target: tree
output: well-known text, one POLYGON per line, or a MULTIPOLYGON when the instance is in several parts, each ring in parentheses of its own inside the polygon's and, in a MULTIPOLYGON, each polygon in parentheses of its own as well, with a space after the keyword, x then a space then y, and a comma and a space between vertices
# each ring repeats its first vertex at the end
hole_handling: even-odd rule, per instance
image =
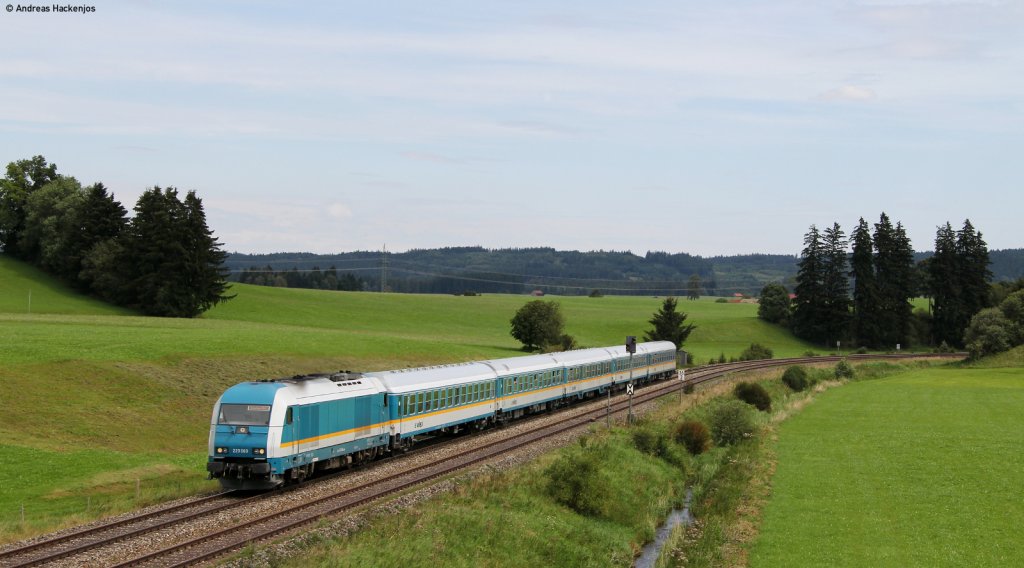
POLYGON ((797 281, 792 319, 793 332, 797 336, 810 341, 821 342, 826 340, 824 321, 826 310, 826 297, 823 283, 825 268, 825 250, 820 233, 814 224, 804 236, 804 246, 798 266, 797 281))
POLYGON ((223 295, 226 288, 226 273, 220 267, 225 256, 206 224, 201 202, 191 191, 184 203, 178 199, 177 189, 170 187, 164 190, 155 187, 141 194, 135 208, 136 214, 125 234, 123 268, 125 277, 121 301, 150 315, 177 317, 193 317, 216 304, 231 297, 223 295))
POLYGON ((879 324, 877 314, 879 304, 874 262, 873 243, 868 225, 861 217, 858 226, 854 232, 850 276, 854 279, 853 294, 853 306, 852 327, 853 337, 860 345, 876 347, 879 345, 879 324))
POLYGON ((966 219, 957 235, 956 249, 959 261, 960 301, 963 312, 963 321, 967 320, 982 309, 988 306, 989 292, 989 282, 992 276, 989 266, 989 256, 986 242, 984 241, 981 233, 975 230, 969 219, 966 219))
POLYGON ((28 195, 23 208, 24 214, 24 225, 18 238, 17 247, 20 257, 26 261, 39 266, 49 273, 60 276, 63 271, 67 249, 74 237, 72 230, 83 198, 82 189, 76 178, 61 176, 28 195))
POLYGON ((702 281, 699 274, 694 274, 690 276, 688 286, 688 300, 696 300, 700 298, 702 293, 702 281))
POLYGON ((189 288, 192 292, 189 307, 192 313, 187 317, 194 317, 219 303, 235 297, 226 295, 228 271, 222 266, 228 254, 220 249, 221 245, 207 225, 202 203, 194 191, 189 191, 184 202, 183 236, 186 242, 185 253, 187 257, 186 269, 189 288))
POLYGON ((824 233, 824 258, 822 278, 822 286, 824 293, 824 305, 822 327, 824 339, 828 344, 846 337, 849 323, 850 311, 849 284, 847 270, 847 240, 838 223, 834 223, 832 227, 826 229, 824 233))
POLYGON ((98 244, 116 239, 127 227, 127 212, 102 183, 97 183, 85 189, 83 201, 80 206, 73 224, 69 229, 71 233, 67 239, 64 280, 81 289, 91 289, 93 281, 81 273, 85 267, 85 260, 98 244))
POLYGON ((999 308, 984 308, 973 316, 964 334, 964 340, 971 358, 974 359, 1008 350, 1013 344, 1016 334, 1014 325, 999 308))
POLYGON ((956 249, 956 236, 949 222, 937 228, 935 244, 935 251, 928 264, 933 305, 933 330, 935 344, 945 343, 952 346, 962 346, 962 327, 957 327, 961 321, 960 288, 958 284, 959 261, 956 249))
POLYGON ((934 303, 934 333, 936 342, 944 342, 956 346, 964 346, 964 332, 973 316, 988 305, 990 290, 989 282, 991 275, 987 246, 980 232, 976 232, 969 220, 965 220, 962 230, 954 232, 948 222, 937 230, 935 253, 929 263, 931 293, 934 303))
POLYGON ((511 335, 523 344, 523 349, 529 351, 537 350, 546 346, 560 343, 563 335, 564 319, 558 303, 553 301, 534 300, 527 303, 518 310, 511 320, 511 335))
POLYGON ((912 247, 901 222, 894 227, 886 214, 882 212, 879 223, 875 224, 874 244, 876 252, 875 265, 878 299, 878 310, 875 315, 878 326, 878 345, 892 346, 899 343, 905 343, 911 329, 912 306, 910 301, 914 294, 914 267, 912 247))
POLYGON ((1007 319, 1013 324, 1014 328, 1013 330, 1014 334, 1013 341, 1014 345, 1021 344, 1024 340, 1024 290, 1019 290, 1007 296, 999 305, 999 308, 1007 319))
POLYGON ((696 327, 692 324, 686 324, 687 313, 677 311, 677 303, 676 298, 670 296, 665 299, 660 309, 654 313, 652 319, 648 322, 655 327, 644 334, 644 341, 669 341, 674 343, 679 350, 690 334, 696 327))
POLYGON ((58 177, 55 164, 48 164, 44 156, 38 155, 32 158, 9 163, 6 170, 6 176, 0 180, 0 247, 6 253, 24 259, 18 248, 18 242, 25 227, 25 205, 30 195, 58 177))
POLYGON ((790 305, 791 303, 787 289, 781 284, 776 282, 772 282, 763 287, 760 294, 758 310, 758 317, 770 323, 781 324, 786 324, 790 316, 790 305))

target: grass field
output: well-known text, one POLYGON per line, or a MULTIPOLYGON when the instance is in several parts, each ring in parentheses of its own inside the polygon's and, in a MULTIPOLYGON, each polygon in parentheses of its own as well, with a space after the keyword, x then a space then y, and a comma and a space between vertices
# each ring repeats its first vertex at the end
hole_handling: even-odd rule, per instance
MULTIPOLYGON (((105 481, 124 476, 140 479, 144 494, 190 493, 202 487, 210 408, 226 386, 245 380, 335 369, 376 370, 522 354, 509 332, 509 318, 531 297, 506 295, 469 297, 331 292, 235 285, 236 298, 193 320, 148 318, 80 296, 36 270, 0 255, 0 408, 0 433, 5 443, 0 449, 0 542, 60 524, 60 516, 131 508, 136 501, 135 486, 105 481), (46 466, 27 470, 24 465, 36 451, 46 466), (21 505, 25 505, 26 522, 21 524, 21 505)), ((780 356, 797 356, 810 348, 783 330, 756 320, 756 305, 722 303, 706 298, 679 303, 698 327, 685 347, 702 363, 717 355, 736 356, 753 341, 769 345, 780 356)), ((567 319, 566 330, 585 346, 620 344, 626 335, 642 335, 662 301, 658 297, 548 298, 560 302, 567 319)))
POLYGON ((1019 496, 1024 482, 1024 368, 943 368, 920 370, 883 380, 858 382, 822 394, 817 401, 779 427, 778 464, 759 537, 750 554, 750 566, 1016 566, 1024 556, 1024 542, 1018 529, 1024 524, 1024 505, 1019 496))

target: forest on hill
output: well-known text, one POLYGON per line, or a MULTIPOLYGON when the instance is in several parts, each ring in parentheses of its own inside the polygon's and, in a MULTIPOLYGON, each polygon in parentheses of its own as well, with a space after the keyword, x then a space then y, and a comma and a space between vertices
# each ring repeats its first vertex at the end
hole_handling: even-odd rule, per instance
MULTIPOLYGON (((700 295, 725 296, 736 294, 756 295, 768 282, 779 282, 791 289, 796 275, 799 258, 792 255, 762 254, 704 257, 682 253, 648 252, 642 256, 626 251, 559 251, 552 248, 524 248, 488 249, 481 247, 452 247, 437 249, 416 249, 405 252, 359 251, 327 255, 309 253, 229 254, 223 266, 230 271, 230 280, 272 286, 351 290, 379 290, 383 287, 390 291, 418 293, 527 293, 537 290, 562 295, 586 295, 597 291, 603 294, 684 296, 691 292, 695 275, 699 277, 700 295)), ((990 250, 992 281, 1012 281, 1024 276, 1024 249, 990 250)), ((931 256, 932 252, 919 252, 914 254, 916 263, 931 256)))

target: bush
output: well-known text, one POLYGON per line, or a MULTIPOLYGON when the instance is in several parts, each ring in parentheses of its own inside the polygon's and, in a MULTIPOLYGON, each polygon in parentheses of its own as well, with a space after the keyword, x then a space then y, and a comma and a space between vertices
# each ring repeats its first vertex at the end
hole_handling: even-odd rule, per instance
POLYGON ((574 448, 566 451, 545 470, 547 492, 554 500, 583 515, 599 515, 603 513, 605 501, 608 493, 605 478, 600 471, 601 456, 598 449, 591 447, 589 448, 574 448))
POLYGON ((711 437, 707 427, 702 422, 691 420, 687 420, 682 423, 676 428, 674 436, 676 442, 684 446, 691 455, 698 455, 704 452, 710 447, 711 437))
POLYGON ((773 353, 771 349, 758 343, 752 343, 749 347, 742 352, 739 358, 740 361, 771 359, 773 358, 773 353))
POLYGON ((761 411, 768 411, 771 407, 771 398, 768 392, 760 384, 748 382, 739 382, 734 389, 734 393, 737 398, 755 407, 761 411))
POLYGON ((669 454, 668 440, 665 434, 648 427, 641 426, 633 429, 631 432, 633 444, 641 452, 657 457, 664 457, 669 454))
POLYGON ((747 437, 752 436, 755 428, 752 413, 747 404, 737 400, 728 400, 713 410, 709 422, 712 438, 717 445, 722 446, 736 443, 747 437))
POLYGON ((815 352, 811 350, 808 350, 803 353, 804 358, 805 357, 815 357, 820 356, 815 352))
POLYGON ((805 368, 801 366, 790 366, 785 371, 782 377, 782 381, 791 389, 796 392, 802 391, 810 386, 810 380, 807 372, 805 368))
POLYGON ((836 366, 834 372, 836 378, 841 379, 845 378, 848 379, 852 379, 855 374, 853 367, 846 361, 848 360, 842 359, 836 366))
POLYGON ((855 352, 856 354, 865 355, 869 353, 868 349, 866 347, 860 346, 855 352))
POLYGON ((715 300, 715 303, 728 303, 728 300, 725 298, 719 298, 715 300))
POLYGON ((725 356, 724 353, 720 353, 720 355, 717 362, 720 364, 724 364, 728 361, 727 360, 725 356))
POLYGON ((1016 341, 1018 335, 1015 324, 1008 319, 1003 312, 996 308, 987 308, 980 311, 971 318, 970 323, 964 334, 964 340, 969 352, 970 359, 974 359, 1008 350, 1016 341))
POLYGON ((688 380, 689 381, 684 382, 683 389, 683 394, 691 394, 695 391, 695 386, 693 382, 688 380))

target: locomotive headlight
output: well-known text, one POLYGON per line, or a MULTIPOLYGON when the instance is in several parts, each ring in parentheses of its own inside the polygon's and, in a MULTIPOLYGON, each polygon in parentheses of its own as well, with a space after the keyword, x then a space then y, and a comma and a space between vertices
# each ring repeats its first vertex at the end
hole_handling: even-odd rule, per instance
POLYGON ((264 448, 255 448, 254 451, 255 454, 260 455, 265 455, 266 451, 264 448))
POLYGON ((223 447, 217 447, 216 449, 216 453, 219 454, 226 454, 228 451, 228 449, 223 447))

